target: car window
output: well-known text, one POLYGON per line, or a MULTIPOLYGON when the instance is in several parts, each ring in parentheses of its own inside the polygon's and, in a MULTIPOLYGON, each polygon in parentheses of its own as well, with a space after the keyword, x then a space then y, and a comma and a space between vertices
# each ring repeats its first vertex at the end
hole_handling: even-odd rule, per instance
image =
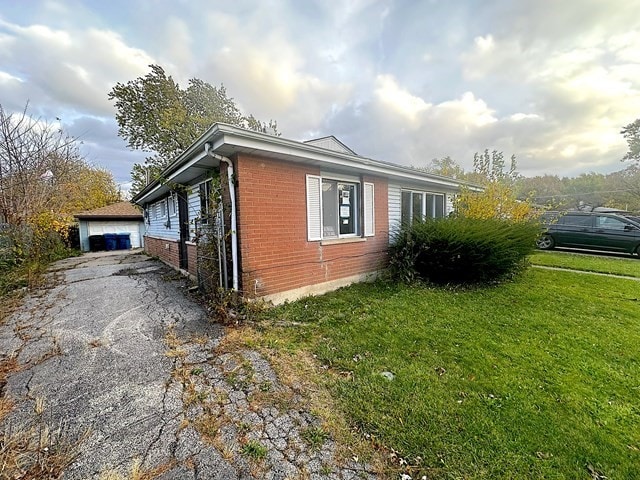
POLYGON ((562 222, 564 225, 588 227, 592 225, 592 217, 588 215, 567 215, 563 217, 562 222))
POLYGON ((624 230, 624 228, 627 223, 618 219, 610 217, 598 216, 596 219, 596 227, 599 228, 611 230, 624 230))

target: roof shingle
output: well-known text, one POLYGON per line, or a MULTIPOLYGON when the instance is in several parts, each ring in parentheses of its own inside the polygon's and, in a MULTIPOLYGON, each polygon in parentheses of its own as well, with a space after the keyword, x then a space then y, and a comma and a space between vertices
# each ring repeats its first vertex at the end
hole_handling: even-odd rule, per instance
POLYGON ((143 217, 142 212, 134 205, 127 201, 123 201, 114 204, 83 212, 74 215, 77 219, 96 218, 137 218, 142 219, 143 217))

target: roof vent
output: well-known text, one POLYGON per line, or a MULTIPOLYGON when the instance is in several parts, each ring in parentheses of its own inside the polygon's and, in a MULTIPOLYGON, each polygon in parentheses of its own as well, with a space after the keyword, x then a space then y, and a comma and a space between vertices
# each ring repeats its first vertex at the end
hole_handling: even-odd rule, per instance
POLYGON ((349 148, 335 137, 333 136, 329 136, 305 141, 303 143, 325 149, 340 153, 348 154, 353 155, 357 155, 354 151, 349 148))

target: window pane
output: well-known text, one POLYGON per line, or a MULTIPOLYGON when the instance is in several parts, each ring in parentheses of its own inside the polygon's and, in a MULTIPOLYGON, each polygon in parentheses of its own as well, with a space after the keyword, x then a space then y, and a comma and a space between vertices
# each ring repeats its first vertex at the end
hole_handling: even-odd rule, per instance
POLYGON ((598 228, 601 228, 611 230, 624 230, 625 224, 623 221, 610 217, 602 217, 598 216, 596 220, 598 228))
POLYGON ((205 216, 208 214, 209 210, 210 182, 206 182, 199 185, 199 192, 201 212, 201 216, 205 216))
POLYGON ((353 184, 338 183, 339 201, 339 213, 340 235, 356 234, 356 224, 357 220, 356 216, 357 208, 357 203, 356 186, 353 184))
POLYGON ((412 205, 413 209, 413 213, 412 217, 414 221, 421 221, 423 218, 422 206, 423 202, 423 194, 414 192, 413 195, 412 205))
POLYGON ((434 195, 432 194, 426 194, 426 217, 431 218, 435 218, 435 212, 434 195))
POLYGON ((592 217, 588 215, 566 215, 563 222, 565 225, 589 227, 592 226, 592 217))
POLYGON ((338 204, 337 181, 322 180, 322 210, 323 238, 336 238, 338 235, 338 204))
POLYGON ((435 195, 435 216, 436 218, 440 218, 444 217, 444 195, 435 195))
POLYGON ((412 216, 411 205, 412 207, 411 200, 412 196, 411 192, 407 191, 401 191, 401 220, 403 225, 407 225, 410 223, 412 216))

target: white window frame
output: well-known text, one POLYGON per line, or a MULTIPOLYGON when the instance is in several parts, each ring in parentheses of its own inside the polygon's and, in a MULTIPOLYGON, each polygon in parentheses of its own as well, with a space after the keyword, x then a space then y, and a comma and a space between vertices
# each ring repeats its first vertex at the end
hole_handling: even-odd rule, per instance
POLYGON ((422 194, 421 209, 420 215, 423 220, 427 218, 442 218, 446 217, 446 194, 441 192, 434 192, 411 189, 402 188, 401 190, 400 205, 401 220, 404 216, 402 211, 403 205, 402 197, 404 193, 411 193, 411 202, 409 203, 411 210, 408 216, 410 224, 412 223, 414 218, 413 205, 413 194, 422 194), (436 206, 435 197, 438 196, 442 197, 442 217, 438 217, 435 210, 436 206), (427 213, 427 196, 430 195, 434 197, 433 208, 432 212, 427 213))
MULTIPOLYGON (((306 174, 307 232, 308 241, 352 239, 366 237, 373 237, 375 233, 375 219, 374 184, 370 182, 363 182, 359 178, 323 173, 319 175, 306 174), (324 181, 336 182, 336 184, 350 184, 355 186, 355 198, 351 201, 356 202, 353 221, 355 228, 355 233, 339 234, 340 223, 338 225, 338 231, 336 236, 328 236, 324 235, 323 186, 324 181)), ((338 205, 337 217, 340 222, 339 208, 341 204, 338 205)))
POLYGON ((197 184, 198 193, 200 210, 199 213, 200 223, 203 225, 207 225, 211 214, 210 209, 210 198, 212 191, 213 184, 212 179, 208 179, 204 181, 197 184), (203 200, 203 189, 205 194, 204 197, 204 203, 203 200))
POLYGON ((159 218, 163 220, 166 216, 167 212, 167 208, 166 199, 164 199, 159 202, 158 201, 159 214, 159 218))
POLYGON ((340 228, 341 224, 340 207, 342 206, 338 201, 337 206, 336 214, 338 222, 337 224, 338 230, 334 236, 325 236, 324 213, 324 189, 321 188, 321 202, 322 214, 321 218, 322 230, 322 238, 330 240, 333 239, 352 238, 361 236, 360 227, 360 206, 361 186, 359 181, 348 180, 348 181, 330 177, 321 177, 321 186, 326 182, 334 182, 339 192, 339 185, 354 185, 354 199, 349 200, 355 204, 353 210, 353 217, 354 233, 340 234, 340 228))
POLYGON ((176 217, 178 213, 178 202, 177 193, 173 192, 172 192, 168 198, 167 200, 168 208, 168 212, 170 217, 176 217))

